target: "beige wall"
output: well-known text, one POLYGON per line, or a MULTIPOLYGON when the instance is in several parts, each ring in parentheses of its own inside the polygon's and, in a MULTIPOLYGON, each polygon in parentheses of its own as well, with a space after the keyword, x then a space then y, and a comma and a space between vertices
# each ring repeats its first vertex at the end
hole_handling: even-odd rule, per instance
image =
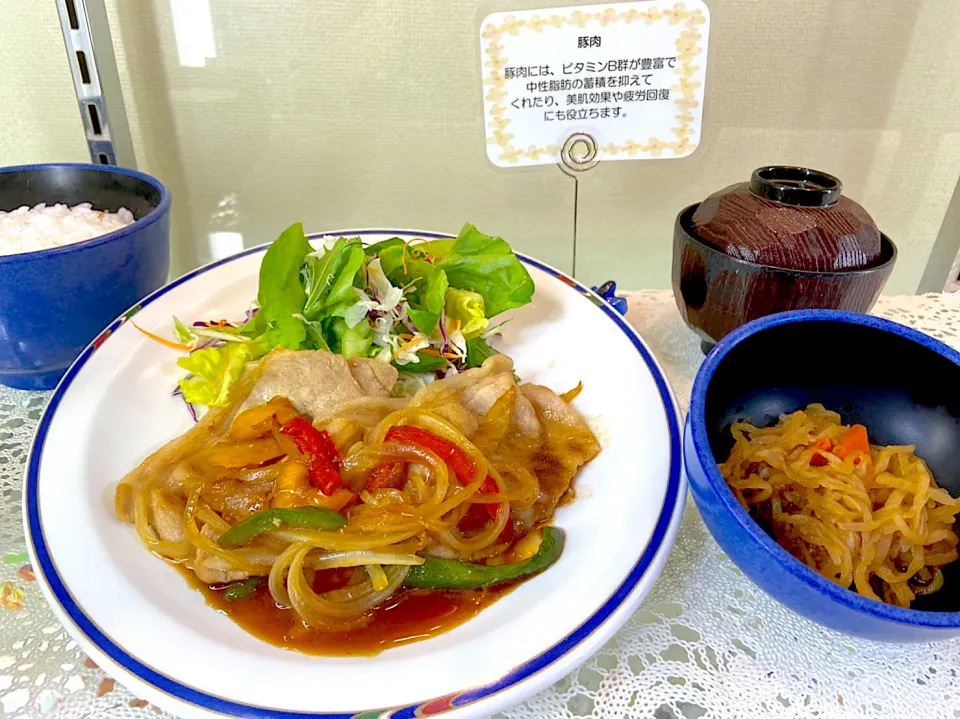
POLYGON ((52 0, 0 0, 0 166, 40 162, 89 162, 89 156, 71 79, 55 5, 52 0))
MULTIPOLYGON (((175 271, 211 259, 210 233, 239 233, 248 246, 271 239, 288 223, 299 219, 310 229, 367 226, 413 227, 454 231, 467 220, 566 270, 573 254, 573 182, 554 167, 495 169, 485 158, 479 84, 478 23, 490 11, 548 6, 543 0, 348 1, 214 0, 210 2, 215 51, 202 68, 183 65, 172 8, 181 0, 106 0, 140 169, 158 174, 175 195, 175 271)), ((756 165, 784 162, 814 166, 840 176, 849 195, 863 203, 902 250, 888 293, 916 290, 960 173, 960 17, 952 3, 809 0, 799 4, 725 0, 713 3, 707 94, 702 149, 689 160, 609 163, 587 173, 580 182, 578 275, 593 283, 613 276, 625 287, 667 287, 672 226, 677 210, 721 187, 746 178, 756 165)), ((65 126, 45 140, 14 144, 27 159, 48 159, 82 138, 65 66, 60 68, 63 96, 54 107, 17 87, 2 90, 17 109, 49 122, 55 113, 65 126)), ((47 30, 33 29, 28 45, 60 43, 54 15, 30 9, 31 24, 49 14, 47 30)), ((0 160, 7 162, 9 139, 0 139, 0 160)), ((25 0, 12 0, 15 7, 35 6, 25 0)), ((61 93, 50 85, 43 98, 61 93)))

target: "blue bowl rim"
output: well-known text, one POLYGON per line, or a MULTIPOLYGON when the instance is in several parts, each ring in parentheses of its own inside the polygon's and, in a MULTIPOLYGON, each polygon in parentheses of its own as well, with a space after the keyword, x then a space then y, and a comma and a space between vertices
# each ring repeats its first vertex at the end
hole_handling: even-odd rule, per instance
POLYGON ((132 224, 103 235, 59 247, 5 255, 0 255, 0 267, 60 256, 116 241, 134 231, 138 231, 154 223, 168 212, 171 204, 171 194, 164 184, 155 177, 130 168, 89 163, 48 163, 40 164, 0 167, 0 174, 6 174, 25 171, 68 170, 92 170, 128 176, 145 182, 158 191, 160 198, 159 204, 143 217, 134 221, 132 224))
POLYGON ((835 322, 853 324, 894 334, 936 353, 960 367, 960 353, 942 342, 914 329, 889 320, 849 311, 816 309, 790 311, 761 318, 745 324, 721 340, 706 358, 695 379, 687 421, 691 430, 694 449, 711 487, 716 493, 722 505, 737 524, 769 558, 804 584, 849 609, 898 624, 936 628, 960 628, 960 612, 924 611, 901 608, 866 598, 852 590, 840 587, 805 565, 774 541, 738 502, 721 474, 710 445, 705 424, 705 407, 707 390, 717 368, 734 347, 746 339, 775 327, 803 322, 835 322))

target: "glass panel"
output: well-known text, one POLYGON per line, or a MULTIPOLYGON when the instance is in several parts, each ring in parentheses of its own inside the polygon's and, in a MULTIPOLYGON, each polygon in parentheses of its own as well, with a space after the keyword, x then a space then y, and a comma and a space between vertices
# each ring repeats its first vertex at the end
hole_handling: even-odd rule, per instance
MULTIPOLYGON (((497 170, 485 158, 479 67, 478 22, 491 11, 543 7, 544 1, 396 3, 391 0, 269 3, 231 0, 150 0, 140 3, 107 2, 139 165, 170 183, 176 203, 175 271, 274 237, 286 224, 300 219, 309 230, 367 226, 404 226, 454 232, 467 220, 564 269, 571 269, 573 250, 573 182, 553 166, 514 170, 497 170)), ((672 225, 678 210, 770 163, 798 163, 839 175, 849 196, 861 202, 900 247, 901 257, 887 292, 915 291, 960 173, 960 136, 956 122, 960 95, 959 16, 948 3, 809 2, 786 4, 732 0, 713 4, 703 142, 697 154, 688 160, 608 163, 588 172, 580 181, 578 274, 592 283, 612 277, 628 288, 669 286, 672 225)))
POLYGON ((478 22, 483 17, 475 3, 462 0, 426 4, 391 2, 314 2, 282 3, 150 0, 142 3, 109 2, 111 24, 139 166, 169 182, 176 201, 174 271, 180 271, 234 249, 271 240, 289 223, 301 220, 308 231, 356 227, 407 227, 456 233, 465 221, 506 238, 517 247, 567 270, 571 269, 573 182, 554 167, 524 171, 497 170, 486 160, 480 91, 478 22), (208 6, 211 32, 204 31, 208 6))

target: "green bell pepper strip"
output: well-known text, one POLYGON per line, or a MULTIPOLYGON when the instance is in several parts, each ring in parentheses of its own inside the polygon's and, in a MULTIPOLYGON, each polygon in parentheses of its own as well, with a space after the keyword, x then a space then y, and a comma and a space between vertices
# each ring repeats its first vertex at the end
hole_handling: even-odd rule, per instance
POLYGON ((565 538, 564 531, 556 527, 543 527, 541 544, 536 554, 521 562, 496 566, 490 566, 440 558, 427 557, 422 565, 412 567, 404 580, 404 586, 413 588, 462 590, 486 587, 502 583, 540 572, 552 565, 561 555, 565 538))
POLYGON ((222 595, 225 600, 232 602, 246 600, 253 596, 257 588, 262 583, 262 577, 257 576, 231 583, 225 588, 222 595))
POLYGON ((336 530, 346 525, 347 521, 343 515, 328 509, 315 507, 302 507, 298 508, 279 508, 262 511, 247 518, 231 528, 219 538, 218 543, 221 547, 229 549, 246 544, 262 533, 277 530, 283 526, 300 529, 336 530))

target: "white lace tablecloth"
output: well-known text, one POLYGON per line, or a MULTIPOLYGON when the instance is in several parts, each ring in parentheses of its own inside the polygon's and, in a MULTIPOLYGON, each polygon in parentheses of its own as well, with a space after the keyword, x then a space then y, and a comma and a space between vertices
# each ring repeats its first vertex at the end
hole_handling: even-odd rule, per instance
MULTIPOLYGON (((814 625, 776 604, 744 577, 714 543, 689 499, 679 539, 662 575, 645 604, 608 645, 579 670, 505 715, 509 717, 654 717, 658 719, 749 717, 889 717, 960 718, 960 640, 926 645, 889 645, 851 639, 814 625)), ((161 712, 109 680, 66 635, 45 604, 25 558, 20 509, 23 466, 31 435, 50 394, 0 390, 0 716, 103 717, 152 717, 161 712)), ((665 368, 684 409, 700 360, 699 341, 683 326, 669 292, 640 292, 629 294, 629 318, 645 338, 665 368)), ((960 349, 960 294, 881 298, 874 313, 914 326, 960 349)))

